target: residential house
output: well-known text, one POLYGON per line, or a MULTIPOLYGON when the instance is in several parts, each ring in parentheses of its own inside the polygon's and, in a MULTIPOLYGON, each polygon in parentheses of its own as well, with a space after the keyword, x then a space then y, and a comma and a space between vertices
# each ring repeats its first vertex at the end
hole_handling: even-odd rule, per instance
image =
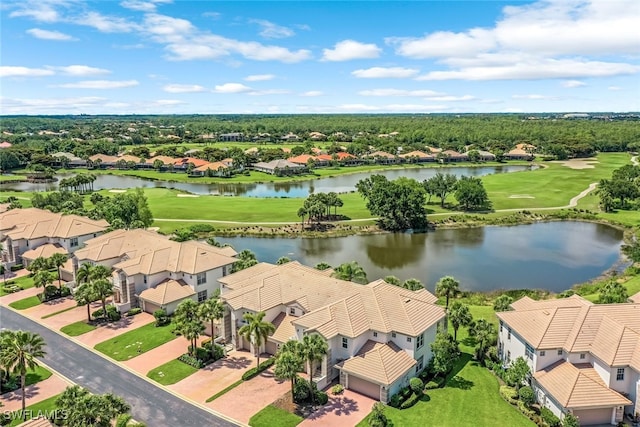
POLYGON ((230 133, 220 134, 218 137, 219 141, 226 142, 241 142, 245 140, 244 135, 243 133, 237 132, 233 132, 235 133, 230 133))
POLYGON ((328 342, 328 351, 314 376, 319 388, 325 387, 337 378, 347 388, 385 402, 427 365, 431 357, 430 343, 434 340, 438 326, 442 326, 445 316, 445 309, 435 304, 437 298, 426 290, 412 291, 388 284, 381 280, 362 285, 330 277, 332 270, 320 271, 294 261, 281 265, 261 263, 240 272, 218 279, 221 284, 221 298, 229 306, 223 322, 223 336, 237 347, 275 354, 280 346, 290 340, 302 340, 305 335, 319 334, 328 342), (243 314, 266 312, 265 320, 275 323, 276 329, 261 349, 254 348, 237 332, 244 323, 243 314))
POLYGON ((83 168, 87 166, 87 161, 79 157, 78 157, 71 153, 65 152, 58 152, 50 155, 55 159, 55 165, 62 167, 83 167, 83 168))
POLYGON ((297 164, 302 165, 307 167, 309 160, 312 160, 316 166, 323 166, 329 163, 328 161, 319 158, 315 156, 305 154, 301 154, 301 155, 289 158, 288 161, 297 164))
POLYGON ((280 138, 283 141, 299 141, 301 138, 297 135, 290 132, 289 133, 285 135, 280 138))
POLYGON ((116 230, 87 241, 85 247, 77 251, 74 255, 76 267, 87 262, 93 265, 99 264, 113 269, 114 301, 119 310, 123 312, 138 306, 150 313, 162 308, 170 315, 184 298, 191 298, 199 302, 211 297, 219 288, 219 283, 215 280, 230 273, 237 254, 231 247, 219 248, 195 241, 177 242, 155 232, 140 229, 116 230))
POLYGON ((635 303, 639 303, 640 305, 640 292, 637 293, 629 297, 629 302, 635 303))
POLYGON ((76 251, 87 241, 103 234, 110 225, 104 220, 92 220, 88 218, 76 215, 65 215, 35 208, 9 210, 0 214, 0 240, 3 246, 2 260, 9 267, 16 264, 22 264, 26 267, 32 261, 39 256, 48 257, 54 253, 58 252, 70 254, 76 251))
POLYGON ((192 176, 226 176, 230 174, 230 168, 229 163, 219 162, 209 162, 192 170, 192 176))
POLYGON ((446 151, 441 151, 438 156, 440 158, 445 162, 455 162, 466 161, 468 160, 468 156, 466 154, 462 154, 457 152, 453 150, 444 150, 446 151))
POLYGON ((323 141, 327 138, 325 134, 315 131, 309 133, 309 139, 315 141, 323 141))
POLYGON ((401 159, 397 156, 387 152, 381 151, 375 151, 362 157, 372 160, 377 163, 382 164, 394 164, 399 163, 401 159))
POLYGON ((154 163, 158 160, 163 163, 163 167, 168 167, 171 165, 172 168, 175 163, 180 159, 173 158, 168 156, 154 156, 146 160, 145 162, 148 167, 153 167, 154 163))
POLYGON ((12 147, 12 144, 6 141, 4 141, 0 143, 0 149, 3 149, 12 147))
POLYGON ((97 154, 89 157, 90 164, 99 167, 114 167, 119 158, 115 156, 111 156, 103 154, 97 154))
POLYGON ((498 344, 498 353, 505 366, 520 356, 529 364, 532 373, 531 384, 535 392, 538 403, 547 408, 561 419, 569 412, 580 418, 580 425, 616 424, 624 419, 624 414, 640 413, 640 303, 612 304, 594 304, 574 294, 571 298, 535 301, 527 296, 511 304, 513 310, 496 314, 500 322, 498 344))
POLYGON ((286 160, 281 159, 277 159, 269 162, 259 162, 252 165, 254 170, 271 174, 275 174, 282 169, 282 171, 287 170, 293 173, 299 173, 303 172, 306 168, 306 166, 290 162, 286 160))
MULTIPOLYGON (((480 161, 495 161, 497 157, 493 154, 487 151, 481 150, 475 150, 478 152, 480 161)), ((469 151, 463 154, 466 155, 468 159, 469 157, 469 151)))
POLYGON ((271 140, 271 134, 267 133, 257 133, 259 134, 255 136, 251 139, 255 142, 270 142, 271 140))
POLYGON ((436 156, 432 154, 428 154, 421 151, 416 150, 411 152, 400 155, 401 158, 407 161, 414 163, 420 163, 432 161, 436 161, 436 156))
POLYGON ((185 158, 176 159, 173 164, 175 169, 185 171, 188 169, 190 162, 196 168, 203 166, 210 163, 206 160, 190 157, 183 157, 185 158))

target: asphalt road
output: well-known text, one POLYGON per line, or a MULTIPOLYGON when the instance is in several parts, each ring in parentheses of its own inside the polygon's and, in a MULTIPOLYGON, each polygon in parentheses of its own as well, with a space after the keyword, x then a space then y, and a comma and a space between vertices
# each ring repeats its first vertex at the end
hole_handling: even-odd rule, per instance
POLYGON ((38 333, 42 336, 47 344, 47 355, 44 362, 63 375, 94 393, 101 394, 110 392, 122 397, 131 405, 134 419, 145 422, 149 427, 179 427, 232 426, 236 425, 177 397, 131 373, 121 367, 27 318, 4 307, 0 307, 0 328, 26 330, 38 333))

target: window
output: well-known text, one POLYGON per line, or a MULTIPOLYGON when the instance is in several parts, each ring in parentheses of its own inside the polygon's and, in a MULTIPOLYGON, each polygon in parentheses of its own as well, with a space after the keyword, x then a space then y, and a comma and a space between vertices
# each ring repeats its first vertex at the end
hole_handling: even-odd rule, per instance
POLYGON ((396 338, 396 333, 394 332, 392 332, 392 338, 396 338))
POLYGON ((422 372, 424 361, 424 356, 420 356, 418 360, 418 362, 416 368, 416 374, 418 374, 421 370, 422 372))
POLYGON ((97 233, 94 233, 93 236, 94 238, 97 237, 97 233))
POLYGON ((581 353, 579 357, 582 361, 584 359, 586 358, 586 354, 585 353, 581 353))
POLYGON ((198 301, 199 303, 204 302, 207 298, 207 290, 202 291, 198 292, 198 301))
POLYGON ((70 245, 71 247, 75 247, 78 246, 78 238, 76 237, 74 237, 70 239, 70 245))
POLYGON ((375 330, 373 333, 373 337, 377 337, 378 335, 378 334, 375 330))
POLYGON ((534 350, 529 344, 525 344, 525 358, 532 359, 534 350))
POLYGON ((511 328, 508 328, 508 335, 507 339, 510 340, 511 338, 511 328))
POLYGON ((509 365, 510 363, 511 358, 511 354, 510 351, 507 351, 507 353, 506 364, 509 365))
POLYGON ((563 354, 563 350, 562 349, 558 349, 557 351, 557 355, 560 356, 564 355, 563 354))
POLYGON ((424 334, 422 334, 417 336, 417 347, 418 349, 422 347, 424 344, 424 334))
POLYGON ((617 369, 616 380, 618 381, 622 381, 624 380, 625 368, 619 368, 617 369))
POLYGON ((499 329, 500 333, 503 331, 503 323, 504 322, 500 321, 499 329))
POLYGON ((348 348, 348 339, 343 337, 342 340, 342 347, 346 349, 348 348))
POLYGON ((147 284, 147 275, 143 275, 143 283, 146 284, 147 284))
POLYGON ((197 285, 201 285, 206 283, 206 273, 198 273, 197 276, 197 285))
POLYGON ((294 307, 290 307, 289 313, 292 315, 295 315, 295 309, 294 307))
POLYGON ((412 342, 412 338, 411 337, 407 337, 406 340, 407 342, 411 343, 412 342))
POLYGON ((543 349, 543 351, 540 351, 540 356, 543 357, 547 354, 546 353, 543 349))

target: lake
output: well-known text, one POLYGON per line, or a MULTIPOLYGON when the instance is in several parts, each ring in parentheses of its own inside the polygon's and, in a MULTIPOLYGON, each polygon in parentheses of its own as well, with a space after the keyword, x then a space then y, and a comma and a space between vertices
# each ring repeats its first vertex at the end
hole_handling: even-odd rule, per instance
MULTIPOLYGON (((111 189, 148 188, 156 188, 160 187, 180 189, 194 194, 209 195, 225 195, 255 197, 293 197, 306 198, 310 193, 327 192, 333 191, 341 193, 355 191, 355 186, 358 181, 373 174, 383 174, 389 179, 393 179, 403 176, 421 181, 432 177, 438 172, 455 174, 457 176, 465 175, 470 176, 482 176, 490 174, 520 172, 538 168, 538 165, 500 165, 498 166, 463 167, 445 167, 411 168, 358 173, 305 181, 291 182, 270 182, 250 184, 234 183, 217 183, 213 184, 197 183, 198 178, 194 178, 192 182, 184 183, 148 180, 132 176, 99 174, 94 184, 94 190, 111 189)), ((42 183, 10 182, 0 183, 0 190, 11 191, 53 191, 57 189, 58 183, 42 183)), ((70 178, 74 174, 57 174, 58 179, 70 178)), ((167 180, 173 174, 167 173, 167 180)), ((271 177, 265 174, 265 180, 271 177)))
POLYGON ((257 256, 258 260, 273 263, 282 255, 311 266, 324 261, 333 266, 356 260, 365 270, 370 281, 393 274, 403 280, 414 277, 421 280, 432 293, 437 279, 450 274, 460 281, 462 290, 485 291, 504 289, 537 288, 560 292, 575 284, 594 279, 619 262, 623 232, 607 225, 581 222, 547 222, 527 225, 457 229, 440 229, 432 232, 419 234, 397 233, 329 238, 287 238, 219 237, 218 241, 231 244, 236 250, 251 249, 257 256))

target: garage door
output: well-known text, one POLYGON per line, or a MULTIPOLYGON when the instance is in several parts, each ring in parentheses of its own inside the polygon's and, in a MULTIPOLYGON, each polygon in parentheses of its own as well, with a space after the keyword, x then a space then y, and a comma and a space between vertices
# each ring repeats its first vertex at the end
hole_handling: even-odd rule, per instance
POLYGON ((602 424, 610 424, 611 420, 612 412, 612 408, 604 408, 606 409, 583 410, 577 411, 573 411, 575 416, 579 417, 580 425, 582 426, 602 424))
POLYGON ((156 311, 160 309, 160 306, 144 301, 144 311, 152 314, 156 311))
POLYGON ((380 398, 380 386, 376 384, 372 383, 361 378, 349 375, 348 380, 348 389, 352 390, 377 400, 381 399, 380 398))
POLYGON ((266 352, 272 355, 275 355, 277 351, 277 345, 275 342, 271 342, 267 341, 266 344, 266 352))

